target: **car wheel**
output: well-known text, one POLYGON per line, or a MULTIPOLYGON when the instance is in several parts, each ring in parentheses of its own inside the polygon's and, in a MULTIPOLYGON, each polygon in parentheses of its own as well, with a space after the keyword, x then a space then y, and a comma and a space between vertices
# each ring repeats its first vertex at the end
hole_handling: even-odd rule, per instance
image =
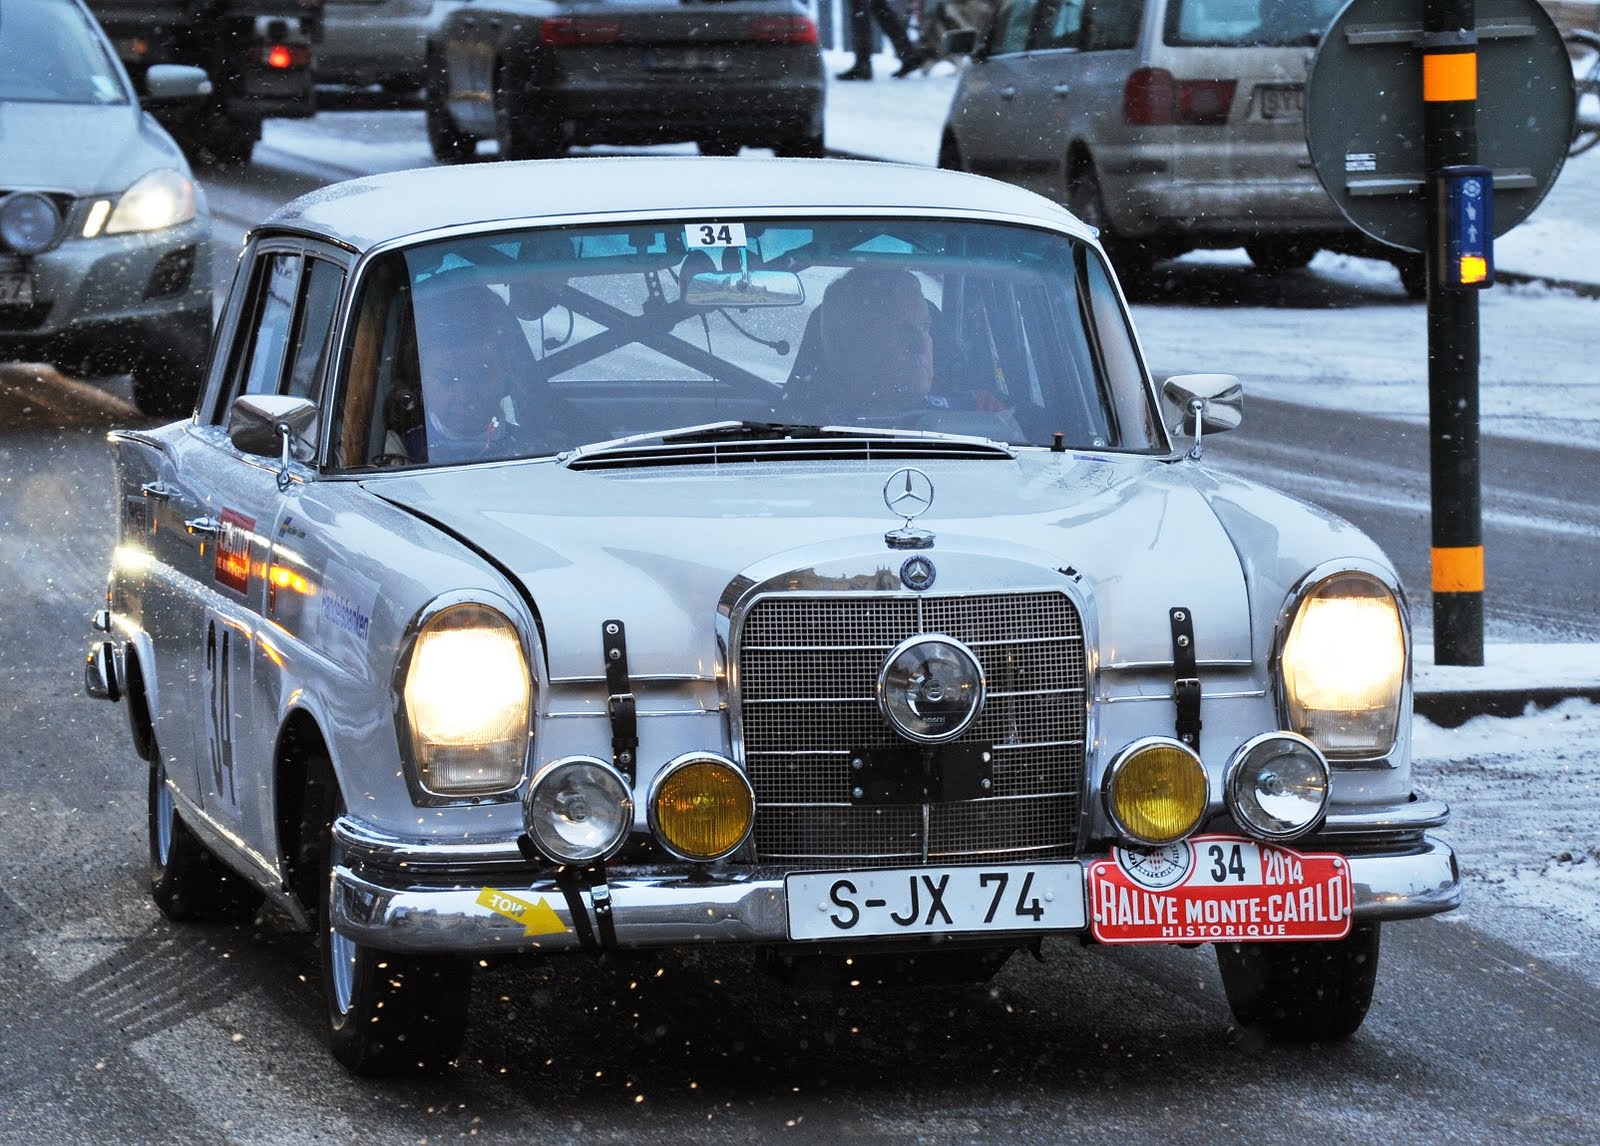
POLYGON ((1419 253, 1407 253, 1397 257, 1394 261, 1403 288, 1408 298, 1415 300, 1424 300, 1427 296, 1427 273, 1426 256, 1419 253))
POLYGON ((194 411, 203 381, 205 357, 203 348, 198 355, 188 356, 176 351, 149 351, 134 365, 132 373, 132 394, 136 407, 143 413, 152 417, 180 418, 194 411))
POLYGON ((1371 1003, 1379 960, 1380 924, 1356 924, 1347 938, 1335 941, 1216 944, 1216 954, 1225 992, 1234 1015, 1243 1027, 1262 1032, 1274 1042, 1333 1042, 1348 1038, 1361 1026, 1371 1003))
POLYGON ((1246 243, 1245 249, 1254 266, 1268 275, 1275 275, 1306 267, 1320 248, 1312 243, 1280 240, 1246 243))
POLYGON ((234 167, 247 165, 262 134, 262 126, 259 120, 241 121, 229 119, 218 107, 206 107, 196 114, 178 141, 194 164, 204 167, 234 167))
POLYGON ((466 956, 429 956, 383 952, 346 937, 333 928, 331 914, 332 869, 339 856, 331 825, 344 806, 331 779, 331 767, 325 757, 311 763, 312 774, 326 777, 321 790, 331 792, 318 839, 317 942, 321 983, 333 1056, 353 1074, 370 1077, 431 1074, 444 1070, 459 1056, 467 1026, 473 965, 466 956))
POLYGON ((262 894, 242 877, 228 869, 194 835, 178 814, 163 765, 159 760, 149 768, 148 814, 149 824, 149 880, 153 901, 170 920, 212 922, 249 922, 262 902, 262 894))
POLYGON ((431 152, 438 162, 448 164, 460 163, 471 159, 476 151, 477 138, 460 130, 451 118, 446 105, 448 86, 444 65, 440 62, 430 66, 424 97, 425 127, 431 152))
POLYGON ((502 72, 497 74, 494 88, 496 137, 500 160, 520 160, 555 157, 565 153, 565 148, 556 141, 557 130, 541 116, 527 116, 521 104, 513 96, 509 79, 502 72))
POLYGON ((1110 224, 1102 190, 1093 167, 1085 164, 1072 171, 1067 188, 1067 205, 1069 210, 1086 224, 1096 229, 1126 291, 1131 294, 1143 292, 1153 284, 1155 259, 1148 244, 1138 240, 1125 239, 1116 235, 1110 224))

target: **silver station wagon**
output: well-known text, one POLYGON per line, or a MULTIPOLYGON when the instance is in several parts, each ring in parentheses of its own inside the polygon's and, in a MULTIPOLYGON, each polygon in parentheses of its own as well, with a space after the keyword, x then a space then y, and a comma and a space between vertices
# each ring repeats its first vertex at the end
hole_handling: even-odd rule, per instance
POLYGON ((1342 0, 1004 0, 981 44, 971 31, 957 47, 976 50, 972 66, 964 71, 943 133, 940 164, 1014 181, 1064 203, 1097 228, 1125 278, 1146 280, 1154 262, 1194 249, 1244 247, 1257 267, 1271 274, 1302 267, 1324 248, 1393 260, 1408 291, 1419 298, 1426 288, 1421 259, 1368 240, 1345 219, 1314 173, 1306 143, 1303 102, 1308 66, 1324 30, 1342 7, 1342 0))
POLYGON ((1372 997, 1382 924, 1452 909, 1461 895, 1442 805, 1412 790, 1410 648, 1407 606, 1391 563, 1347 522, 1205 465, 1202 436, 1239 424, 1238 381, 1222 373, 1151 381, 1113 274, 1089 229, 1047 199, 968 174, 846 161, 640 157, 541 161, 394 173, 331 186, 288 204, 249 234, 196 416, 161 428, 114 432, 120 533, 85 672, 90 692, 124 702, 149 775, 150 889, 172 919, 247 919, 264 901, 316 936, 332 1053, 358 1074, 439 1069, 460 1054, 478 962, 719 944, 808 975, 872 959, 902 982, 988 977, 1014 952, 1059 936, 1094 944, 1214 944, 1233 1014, 1271 1039, 1342 1039, 1359 1028, 1372 997))

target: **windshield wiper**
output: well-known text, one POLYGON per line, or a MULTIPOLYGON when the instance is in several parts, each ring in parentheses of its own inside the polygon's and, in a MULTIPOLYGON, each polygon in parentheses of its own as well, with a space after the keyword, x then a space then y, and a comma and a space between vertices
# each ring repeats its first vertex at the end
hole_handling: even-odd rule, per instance
POLYGON ((1016 456, 1008 445, 988 439, 921 430, 904 430, 881 427, 828 426, 760 420, 729 420, 684 428, 644 433, 582 446, 563 454, 560 459, 574 469, 605 468, 631 464, 686 464, 706 462, 771 460, 775 458, 934 456, 1009 458, 1016 456))

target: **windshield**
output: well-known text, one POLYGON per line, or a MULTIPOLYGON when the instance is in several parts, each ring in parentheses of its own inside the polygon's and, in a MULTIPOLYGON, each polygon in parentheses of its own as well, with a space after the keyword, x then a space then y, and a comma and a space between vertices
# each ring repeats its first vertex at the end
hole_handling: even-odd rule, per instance
POLYGON ((1056 233, 1023 227, 936 219, 822 219, 807 218, 626 225, 464 236, 408 248, 374 259, 359 288, 334 439, 335 465, 346 468, 423 465, 541 455, 618 438, 722 422, 809 426, 865 427, 980 436, 1005 443, 1146 451, 1165 448, 1123 307, 1095 251, 1056 233))
POLYGON ((1175 0, 1168 11, 1165 41, 1168 45, 1232 47, 1315 46, 1328 26, 1344 5, 1345 0, 1175 0))
POLYGON ((101 39, 77 6, 55 0, 0 0, 0 101, 78 104, 123 104, 129 101, 116 66, 101 39))

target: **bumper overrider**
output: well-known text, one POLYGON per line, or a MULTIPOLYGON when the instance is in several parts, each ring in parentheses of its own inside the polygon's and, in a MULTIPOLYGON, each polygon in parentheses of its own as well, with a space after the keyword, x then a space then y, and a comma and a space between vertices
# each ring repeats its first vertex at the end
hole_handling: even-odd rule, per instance
MULTIPOLYGON (((697 946, 717 943, 768 946, 792 943, 785 866, 725 864, 702 866, 614 863, 582 869, 530 865, 515 843, 434 845, 383 837, 347 817, 333 828, 340 859, 333 869, 332 921, 340 933, 376 949, 410 952, 497 954, 697 946)), ((1426 830, 1441 825, 1449 815, 1443 802, 1414 798, 1402 804, 1352 815, 1331 814, 1317 834, 1294 841, 1297 852, 1335 852, 1348 859, 1354 921, 1370 922, 1418 918, 1458 907, 1463 892, 1456 857, 1450 846, 1426 830)), ((903 937, 926 942, 936 938, 1003 945, 1031 942, 1042 934, 1090 936, 1088 903, 1083 926, 1047 932, 992 931, 937 936, 921 928, 903 937)), ((1106 855, 1095 853, 1067 863, 1085 869, 1106 855)), ((875 943, 894 942, 894 937, 877 935, 875 943)))

